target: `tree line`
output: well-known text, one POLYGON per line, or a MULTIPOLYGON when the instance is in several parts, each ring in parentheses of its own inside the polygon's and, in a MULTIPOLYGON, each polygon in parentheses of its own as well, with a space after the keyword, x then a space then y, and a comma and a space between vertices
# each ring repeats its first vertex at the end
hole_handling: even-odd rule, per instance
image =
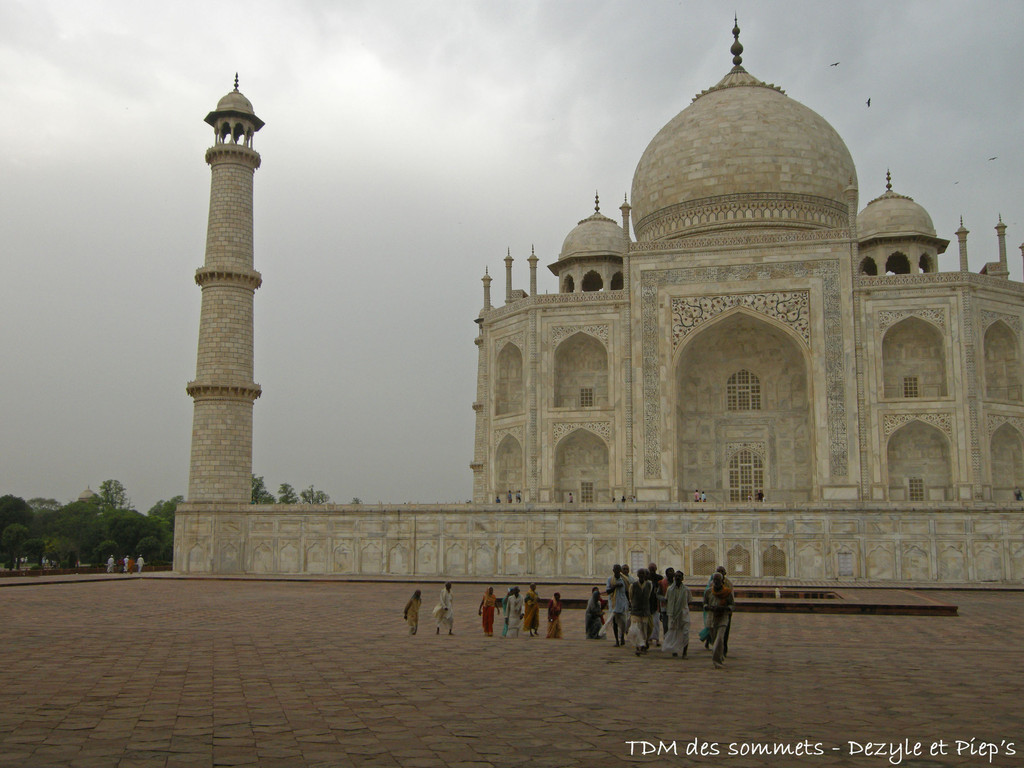
POLYGON ((123 484, 116 480, 105 480, 93 497, 84 497, 66 504, 47 498, 24 499, 11 495, 0 496, 0 554, 5 567, 14 568, 26 557, 29 564, 41 566, 44 560, 63 567, 74 567, 79 564, 105 564, 108 557, 142 556, 150 563, 170 562, 173 558, 174 517, 178 504, 184 501, 183 495, 159 501, 144 514, 135 509, 123 484))
MULTIPOLYGON (((317 489, 312 485, 298 492, 290 483, 283 483, 279 486, 277 497, 268 490, 263 476, 252 474, 252 489, 251 504, 326 504, 330 502, 330 497, 326 492, 317 489)), ((354 498, 352 503, 362 503, 358 498, 354 498)))

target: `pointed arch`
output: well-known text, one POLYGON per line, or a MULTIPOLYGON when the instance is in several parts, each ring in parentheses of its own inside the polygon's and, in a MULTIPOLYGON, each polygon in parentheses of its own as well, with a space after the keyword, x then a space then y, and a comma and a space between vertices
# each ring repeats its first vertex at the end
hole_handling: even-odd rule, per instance
POLYGON ((784 551, 775 544, 772 544, 763 551, 761 561, 761 575, 765 577, 784 577, 787 575, 786 566, 786 555, 784 551))
POLYGON ((501 441, 495 454, 494 486, 492 495, 496 494, 503 497, 508 492, 516 493, 524 487, 524 456, 521 444, 513 435, 507 434, 501 441))
POLYGON ((502 415, 512 413, 520 413, 524 411, 524 372, 522 352, 516 344, 509 342, 504 345, 497 357, 497 371, 495 385, 495 415, 502 415))
POLYGON ((902 275, 903 274, 911 274, 910 261, 906 254, 897 251, 890 254, 886 261, 885 268, 886 274, 902 275))
POLYGON ((585 502, 589 500, 597 502, 606 502, 611 500, 609 450, 605 442, 598 436, 589 430, 580 428, 575 430, 564 437, 555 447, 555 501, 568 502, 570 492, 576 502, 585 502))
MULTIPOLYGON (((763 445, 758 470, 763 481, 753 488, 753 480, 735 491, 745 500, 748 492, 755 496, 759 490, 769 491, 774 501, 802 501, 814 498, 814 415, 811 407, 809 351, 793 328, 743 307, 724 312, 694 330, 684 341, 675 364, 675 484, 677 499, 686 499, 697 488, 715 498, 726 499, 734 496, 730 481, 730 460, 739 449, 757 443, 763 445)), ((751 471, 754 463, 752 456, 746 465, 751 471)))
POLYGON ((581 288, 583 292, 596 292, 601 291, 604 286, 604 282, 599 272, 595 270, 589 270, 584 276, 581 283, 581 288))
POLYGON ((554 407, 579 408, 603 407, 608 405, 609 377, 608 354, 603 343, 595 337, 580 330, 561 342, 555 351, 554 407))
POLYGON ((1022 402, 1022 382, 1019 349, 1019 340, 1016 333, 1002 320, 997 320, 988 327, 984 335, 984 365, 986 398, 1014 402, 1022 402))
POLYGON ((878 276, 878 267, 875 261, 872 257, 865 257, 860 263, 860 273, 869 276, 878 276))
POLYGON ((915 418, 891 434, 887 444, 887 468, 890 500, 923 502, 929 500, 943 500, 951 497, 952 476, 949 440, 939 429, 915 418))
POLYGON ((882 340, 882 359, 884 394, 885 398, 929 398, 944 397, 948 394, 944 336, 935 325, 919 317, 911 316, 896 323, 887 330, 882 340))
POLYGON ((574 293, 575 289, 575 283, 572 275, 566 275, 562 283, 562 293, 574 293))
POLYGON ((1020 432, 1008 423, 1004 423, 993 432, 990 443, 990 469, 994 500, 1013 500, 1014 489, 1024 487, 1024 443, 1020 432))
POLYGON ((692 552, 692 574, 698 576, 707 576, 714 572, 716 565, 714 551, 705 544, 702 544, 692 552))
POLYGON ((743 449, 732 454, 729 459, 728 468, 728 481, 729 499, 733 502, 738 502, 757 497, 758 492, 762 491, 765 486, 764 477, 764 464, 761 458, 755 453, 747 449, 743 449))

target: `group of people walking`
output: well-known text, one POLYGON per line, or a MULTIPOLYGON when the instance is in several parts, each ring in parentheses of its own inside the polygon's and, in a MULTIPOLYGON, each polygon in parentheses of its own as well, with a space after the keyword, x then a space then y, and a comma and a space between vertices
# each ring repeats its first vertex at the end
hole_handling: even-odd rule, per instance
POLYGON ((116 573, 120 567, 120 572, 127 574, 135 572, 142 573, 145 561, 142 555, 135 559, 129 556, 116 560, 112 554, 107 558, 106 567, 106 573, 116 573))
MULTIPOLYGON (((650 563, 646 569, 639 569, 635 577, 630 574, 628 566, 615 564, 605 586, 612 611, 611 624, 617 648, 630 644, 637 656, 645 655, 653 644, 676 657, 687 658, 690 638, 690 592, 683 582, 684 572, 668 567, 664 576, 659 573, 656 564, 650 563)), ((726 578, 724 566, 719 566, 710 579, 703 595, 703 626, 699 634, 700 639, 712 653, 713 666, 722 668, 728 648, 727 640, 733 606, 735 601, 731 582, 726 578)))
MULTIPOLYGON (((529 590, 523 596, 518 586, 509 587, 505 598, 499 598, 489 586, 479 604, 478 611, 485 636, 493 636, 495 631, 495 618, 499 619, 501 637, 517 638, 521 630, 527 632, 530 637, 539 636, 540 598, 536 590, 536 584, 530 584, 529 590)), ((451 582, 446 582, 441 590, 438 602, 431 613, 436 623, 436 634, 440 634, 444 628, 449 635, 454 634, 454 598, 451 582)), ((561 593, 555 592, 547 605, 547 638, 562 638, 561 617, 561 593)), ((403 609, 403 618, 407 623, 410 635, 417 634, 422 597, 421 590, 416 590, 403 609)))
MULTIPOLYGON (((605 585, 604 598, 599 587, 593 586, 585 611, 585 629, 587 640, 605 637, 610 624, 616 647, 632 646, 637 656, 645 655, 653 645, 675 657, 687 658, 690 638, 690 591, 683 582, 684 572, 669 567, 663 576, 652 562, 632 576, 627 565, 615 564, 605 585), (612 617, 605 622, 605 607, 610 607, 612 617)), ((484 634, 491 638, 497 630, 503 638, 515 638, 524 630, 530 637, 539 636, 541 603, 535 584, 531 584, 524 596, 518 586, 509 587, 504 598, 496 595, 493 587, 488 587, 477 606, 484 634)), ((721 669, 728 651, 728 637, 734 603, 733 587, 723 566, 719 566, 708 582, 703 595, 703 625, 698 637, 711 652, 714 666, 721 669)), ((436 634, 454 634, 454 598, 451 582, 446 582, 431 613, 436 623, 436 634)), ((546 605, 547 638, 563 638, 561 622, 562 603, 560 593, 555 592, 546 605)), ((412 636, 417 633, 423 593, 417 589, 404 607, 403 615, 412 636)))

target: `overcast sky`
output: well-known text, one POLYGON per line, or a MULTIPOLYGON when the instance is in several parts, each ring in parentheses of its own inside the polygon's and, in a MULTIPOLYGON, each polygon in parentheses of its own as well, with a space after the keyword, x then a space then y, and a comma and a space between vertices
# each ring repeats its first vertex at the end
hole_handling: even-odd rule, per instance
MULTIPOLYGON (((476 357, 475 337, 485 266, 494 274, 493 296, 503 301, 505 248, 515 257, 514 288, 527 288, 530 245, 541 259, 540 291, 558 289, 549 270, 568 231, 593 210, 593 193, 600 191, 604 212, 615 219, 644 147, 663 125, 729 70, 733 6, 716 2, 484 1, 86 2, 0 0, 0 492, 69 500, 108 477, 122 480, 139 510, 187 490, 192 404, 184 385, 194 376, 200 297, 192 275, 203 260, 210 176, 203 154, 214 138, 202 119, 231 88, 234 74, 266 126, 254 139, 264 161, 255 178, 255 265, 265 280, 255 299, 255 377, 265 392, 255 405, 254 469, 274 491, 281 482, 324 489, 336 501, 453 501, 471 498, 476 357)), ((973 271, 997 257, 994 227, 1000 212, 1006 222, 1011 279, 1020 280, 1024 219, 1020 32, 1024 2, 759 2, 736 0, 745 68, 824 116, 844 138, 858 168, 861 207, 884 191, 886 169, 891 167, 895 191, 912 196, 930 212, 939 235, 954 241, 940 268, 957 269, 955 231, 963 214, 973 271)))

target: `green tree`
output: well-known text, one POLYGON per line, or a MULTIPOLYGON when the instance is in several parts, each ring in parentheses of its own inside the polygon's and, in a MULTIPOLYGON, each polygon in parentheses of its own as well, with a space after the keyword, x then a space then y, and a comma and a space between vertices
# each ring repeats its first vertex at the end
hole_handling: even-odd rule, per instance
POLYGON ((27 526, 20 523, 11 523, 5 527, 0 535, 0 543, 5 551, 9 553, 10 557, 10 570, 17 569, 24 544, 29 537, 29 530, 27 526))
POLYGON ((301 503, 310 504, 327 504, 330 500, 329 495, 324 491, 315 489, 312 484, 308 488, 300 492, 301 503))
POLYGON ((174 523, 177 506, 185 501, 183 495, 177 495, 166 501, 162 500, 156 503, 147 513, 147 517, 157 522, 160 527, 159 540, 161 544, 159 556, 170 560, 173 556, 174 523))
POLYGON ((275 503, 275 498, 271 492, 266 488, 263 476, 257 476, 252 474, 252 491, 251 504, 271 504, 275 503))
POLYGON ((293 487, 289 483, 284 483, 279 486, 278 493, 278 503, 283 504, 295 504, 299 503, 299 499, 293 487))
POLYGON ((360 505, 363 503, 360 497, 357 496, 352 498, 351 504, 356 505, 360 505))
POLYGON ((42 565, 43 554, 45 550, 45 542, 42 538, 34 537, 26 540, 23 545, 22 549, 24 556, 28 558, 30 562, 40 566, 42 565))
POLYGON ((154 536, 146 536, 138 541, 136 548, 136 553, 144 557, 146 561, 152 562, 163 558, 164 550, 164 543, 158 538, 154 536))
POLYGON ((11 495, 5 495, 0 498, 0 532, 6 529, 7 526, 15 523, 27 526, 30 526, 33 516, 32 511, 27 502, 22 498, 11 495))
POLYGON ((73 550, 82 559, 89 559, 97 546, 103 539, 107 538, 103 516, 97 501, 75 501, 66 505, 55 513, 41 513, 47 515, 47 523, 43 531, 43 538, 59 537, 70 541, 73 550))
POLYGON ((135 554, 140 540, 148 536, 160 538, 163 527, 158 520, 131 510, 109 510, 104 512, 103 516, 106 538, 120 543, 125 554, 135 554))
POLYGON ((109 557, 113 556, 116 560, 122 556, 121 549, 117 542, 109 539, 105 539, 96 546, 92 553, 92 564, 97 565, 105 565, 109 557))
POLYGON ((51 562, 59 567, 67 565, 73 565, 73 557, 77 552, 75 544, 67 537, 58 535, 46 538, 44 542, 44 554, 51 562))
POLYGON ((101 506, 107 509, 133 509, 131 502, 126 489, 122 483, 115 479, 110 479, 103 481, 100 485, 99 494, 101 506))

